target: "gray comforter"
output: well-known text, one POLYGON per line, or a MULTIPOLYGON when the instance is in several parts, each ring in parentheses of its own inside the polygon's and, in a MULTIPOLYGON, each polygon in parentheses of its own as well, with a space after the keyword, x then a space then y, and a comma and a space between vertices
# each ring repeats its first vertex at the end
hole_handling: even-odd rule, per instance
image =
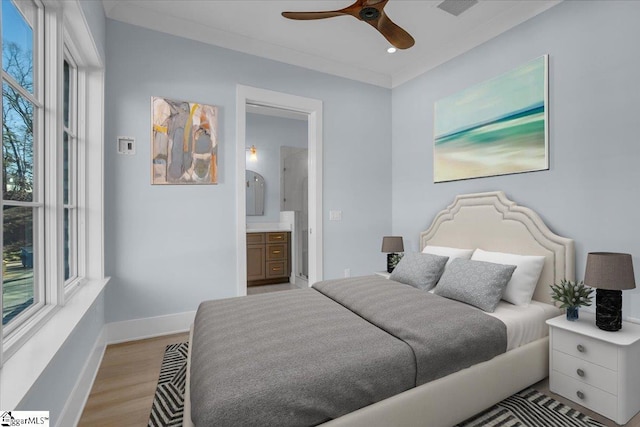
POLYGON ((191 388, 192 420, 197 427, 214 426, 308 426, 322 423, 429 381, 491 358, 506 351, 506 327, 502 322, 472 307, 376 276, 327 281, 316 284, 313 289, 289 291, 201 303, 196 316, 191 359, 191 388))

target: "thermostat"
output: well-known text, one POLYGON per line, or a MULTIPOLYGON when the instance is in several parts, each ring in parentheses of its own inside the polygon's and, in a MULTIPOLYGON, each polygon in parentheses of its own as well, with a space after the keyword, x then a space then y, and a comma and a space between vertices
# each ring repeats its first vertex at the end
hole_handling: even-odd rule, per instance
POLYGON ((131 155, 135 154, 135 138, 127 136, 117 136, 117 149, 119 154, 124 154, 131 155))

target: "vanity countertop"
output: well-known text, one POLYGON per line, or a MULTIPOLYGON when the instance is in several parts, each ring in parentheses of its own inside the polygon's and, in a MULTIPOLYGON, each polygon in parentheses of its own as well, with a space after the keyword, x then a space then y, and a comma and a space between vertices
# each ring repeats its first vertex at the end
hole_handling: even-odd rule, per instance
POLYGON ((287 224, 277 225, 279 224, 274 224, 273 226, 257 227, 247 228, 246 231, 248 233, 254 233, 275 232, 290 232, 291 230, 290 226, 287 224))

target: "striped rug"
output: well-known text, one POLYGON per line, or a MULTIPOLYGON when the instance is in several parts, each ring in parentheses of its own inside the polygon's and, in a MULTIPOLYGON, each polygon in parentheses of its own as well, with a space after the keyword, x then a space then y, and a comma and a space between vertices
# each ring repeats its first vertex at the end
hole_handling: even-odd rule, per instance
POLYGON ((182 426, 182 422, 184 409, 184 394, 185 390, 188 343, 171 344, 166 347, 149 420, 148 427, 175 427, 182 426))
POLYGON ((557 427, 607 427, 576 410, 532 389, 526 389, 500 402, 486 411, 460 424, 456 427, 557 427))
MULTIPOLYGON (((478 415, 456 426, 457 427, 606 427, 606 426, 575 410, 533 389, 527 389, 504 400, 478 415)), ((188 343, 168 345, 165 352, 149 420, 148 427, 181 427, 184 408, 184 394, 186 378, 186 363, 188 348, 188 343)))

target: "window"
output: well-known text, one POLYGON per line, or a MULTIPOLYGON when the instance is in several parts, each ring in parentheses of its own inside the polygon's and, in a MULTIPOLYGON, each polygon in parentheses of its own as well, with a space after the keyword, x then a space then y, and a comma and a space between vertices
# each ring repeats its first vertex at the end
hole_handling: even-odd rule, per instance
POLYGON ((40 157, 42 150, 43 91, 39 83, 41 72, 38 66, 43 64, 39 40, 42 32, 42 13, 35 3, 2 1, 2 111, 3 117, 2 140, 3 161, 2 176, 3 270, 3 289, 2 322, 5 334, 10 332, 23 319, 44 304, 44 286, 41 254, 43 249, 44 207, 41 183, 42 163, 40 157))
MULTIPOLYGON (((87 202, 88 188, 99 189, 95 194, 101 194, 101 182, 86 174, 89 164, 100 164, 101 146, 93 147, 91 153, 82 145, 89 135, 101 142, 100 130, 89 129, 85 123, 101 123, 101 101, 95 105, 87 105, 88 94, 102 89, 102 74, 96 66, 95 47, 87 57, 87 29, 78 27, 80 8, 70 2, 50 0, 43 5, 40 0, 3 0, 1 13, 2 77, 2 205, 0 212, 2 224, 2 321, 0 328, 4 353, 11 354, 74 293, 85 280, 88 268, 83 253, 87 245, 86 206, 94 202, 101 208, 101 201, 87 202)), ((101 257, 92 268, 95 277, 101 277, 101 257)), ((101 223, 93 220, 92 236, 101 233, 101 223)))
POLYGON ((63 110, 62 167, 63 217, 63 237, 62 241, 63 259, 63 267, 65 286, 71 285, 78 276, 78 228, 77 189, 77 79, 77 67, 68 50, 65 49, 63 65, 63 110))

